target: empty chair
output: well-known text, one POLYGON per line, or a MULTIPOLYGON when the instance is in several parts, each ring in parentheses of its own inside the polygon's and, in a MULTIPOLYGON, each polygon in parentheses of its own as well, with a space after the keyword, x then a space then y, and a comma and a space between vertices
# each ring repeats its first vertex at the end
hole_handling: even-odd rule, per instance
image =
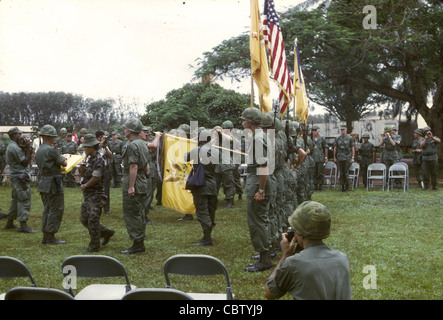
POLYGON ((223 263, 219 260, 211 256, 205 255, 174 255, 167 260, 164 265, 164 274, 166 281, 167 288, 171 288, 169 274, 200 276, 224 275, 226 287, 226 294, 208 293, 188 293, 193 299, 200 300, 232 300, 233 298, 231 287, 227 270, 223 263))
POLYGON ((135 289, 130 291, 123 296, 122 300, 194 300, 191 296, 181 291, 170 288, 141 288, 139 289, 135 289))
POLYGON ((17 287, 8 291, 5 296, 5 300, 74 300, 74 298, 69 294, 59 290, 50 288, 30 287, 17 287))
MULTIPOLYGON (((32 287, 36 287, 36 284, 28 268, 24 263, 17 259, 10 257, 4 256, 0 256, 0 278, 29 278, 32 287)), ((5 293, 0 294, 0 300, 3 300, 5 297, 5 293)))
POLYGON ((76 300, 120 300, 126 293, 135 288, 136 287, 130 285, 129 279, 125 268, 119 261, 111 257, 98 255, 80 255, 78 256, 72 256, 63 261, 62 266, 62 271, 65 277, 66 282, 64 283, 66 291, 76 298, 76 300), (126 283, 127 284, 92 284, 87 286, 75 295, 72 289, 72 279, 82 278, 80 277, 90 278, 123 277, 126 283))
POLYGON ((383 192, 386 182, 386 165, 382 163, 373 163, 368 166, 367 173, 367 190, 374 187, 374 180, 381 180, 381 185, 383 192))
POLYGON ((394 180, 402 180, 404 192, 408 188, 407 183, 408 185, 408 168, 403 165, 399 164, 394 164, 389 167, 388 174, 388 191, 393 189, 394 187, 394 180))
POLYGON ((337 167, 335 163, 331 161, 329 161, 325 164, 324 171, 324 179, 326 180, 326 184, 323 185, 323 187, 327 187, 328 188, 332 186, 335 188, 336 187, 337 173, 337 167))
POLYGON ((406 170, 407 180, 407 190, 409 190, 409 168, 407 163, 403 162, 399 161, 401 162, 397 162, 393 164, 395 165, 399 165, 404 166, 406 170))
POLYGON ((353 189, 358 187, 359 179, 360 167, 359 163, 355 162, 354 162, 350 165, 349 172, 349 181, 352 186, 352 190, 353 189))

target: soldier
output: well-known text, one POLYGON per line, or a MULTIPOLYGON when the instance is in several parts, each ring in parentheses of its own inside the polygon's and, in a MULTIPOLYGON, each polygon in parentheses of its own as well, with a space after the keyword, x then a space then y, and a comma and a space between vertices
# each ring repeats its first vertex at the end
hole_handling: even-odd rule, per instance
POLYGON ((354 162, 355 151, 354 144, 354 139, 347 134, 347 129, 346 125, 340 125, 341 134, 334 143, 334 161, 337 165, 340 173, 340 183, 342 192, 348 192, 349 188, 349 169, 350 165, 354 162))
POLYGON ((391 128, 391 134, 393 138, 393 139, 396 143, 396 147, 398 159, 399 162, 403 157, 401 151, 400 146, 402 139, 401 134, 400 136, 397 132, 397 129, 395 125, 394 124, 391 128))
POLYGON ((124 125, 124 133, 128 141, 122 155, 124 164, 122 192, 123 198, 123 215, 128 233, 130 238, 133 242, 132 246, 126 250, 121 252, 125 254, 133 254, 145 251, 144 241, 146 237, 145 232, 146 227, 145 220, 145 208, 148 196, 148 178, 149 174, 148 170, 149 152, 145 142, 140 139, 139 135, 143 126, 140 120, 136 118, 131 118, 126 121, 124 125))
MULTIPOLYGON (((62 146, 61 153, 63 154, 67 154, 78 155, 78 144, 73 141, 72 140, 72 133, 67 133, 66 138, 66 143, 62 146)), ((76 180, 74 176, 74 171, 76 170, 72 170, 66 174, 64 180, 66 188, 67 187, 76 187, 77 185, 76 180)))
POLYGON ((417 184, 418 182, 418 187, 424 188, 422 174, 422 150, 420 146, 421 143, 423 139, 423 131, 420 129, 416 129, 414 132, 414 140, 412 144, 413 160, 413 165, 415 169, 417 184))
POLYGON ((271 185, 268 181, 267 167, 269 160, 267 152, 268 146, 267 136, 259 126, 261 119, 261 113, 257 108, 249 107, 243 111, 241 118, 243 127, 252 135, 247 138, 246 145, 248 157, 248 169, 245 192, 247 199, 247 214, 249 230, 252 244, 255 250, 259 252, 260 258, 258 262, 246 268, 246 271, 251 272, 262 271, 272 267, 272 263, 269 250, 270 246, 269 219, 268 214, 270 201, 271 185))
POLYGON ((300 205, 289 219, 289 223, 295 232, 293 239, 288 242, 287 233, 283 235, 281 243, 282 257, 265 285, 265 298, 270 299, 277 299, 289 292, 295 299, 324 300, 350 300, 352 294, 350 280, 349 260, 346 254, 328 247, 322 240, 330 235, 331 216, 329 210, 323 205, 314 201, 307 201, 300 205), (296 243, 302 250, 294 254, 294 250, 296 243))
POLYGON ((424 185, 424 190, 427 190, 429 187, 429 179, 432 185, 432 190, 437 190, 437 177, 438 165, 437 148, 437 144, 440 144, 441 142, 440 138, 434 136, 432 132, 430 127, 426 126, 427 127, 423 128, 424 138, 420 144, 422 151, 422 169, 424 185))
POLYGON ((370 137, 368 133, 365 133, 362 135, 363 141, 359 146, 358 150, 360 157, 360 168, 363 180, 363 183, 366 188, 367 185, 367 170, 369 165, 373 163, 375 163, 375 148, 373 144, 368 141, 370 137))
POLYGON ((202 166, 204 167, 205 185, 191 190, 196 211, 196 216, 202 228, 203 236, 198 243, 194 244, 197 246, 213 245, 212 235, 212 231, 215 225, 215 215, 217 207, 217 188, 215 176, 215 169, 217 164, 210 161, 204 161, 204 159, 219 159, 219 151, 211 146, 211 133, 207 130, 203 130, 199 135, 203 138, 198 140, 198 145, 190 152, 185 154, 184 160, 188 162, 191 161, 191 156, 195 153, 198 157, 198 159, 194 159, 195 167, 202 166))
POLYGON ((67 141, 67 129, 65 128, 61 128, 60 131, 60 137, 57 138, 55 142, 58 149, 62 150, 67 141))
POLYGON ((112 178, 113 184, 112 188, 119 188, 121 180, 122 174, 122 166, 121 168, 122 160, 122 155, 121 157, 122 152, 123 142, 119 139, 119 135, 117 131, 112 131, 112 140, 108 141, 109 150, 112 152, 112 157, 110 161, 109 167, 110 175, 112 178))
POLYGON ((399 161, 399 157, 397 149, 397 141, 396 136, 392 134, 393 131, 391 126, 385 126, 381 141, 380 142, 380 147, 383 147, 383 163, 386 165, 387 171, 391 165, 399 161))
POLYGON ((104 190, 106 198, 106 202, 104 208, 105 214, 111 214, 110 209, 110 183, 109 164, 109 160, 111 160, 113 156, 108 146, 108 138, 103 131, 99 130, 95 132, 96 138, 100 143, 98 151, 102 156, 104 160, 105 164, 104 183, 104 190))
MULTIPOLYGON (((298 161, 299 155, 295 158, 293 158, 293 168, 296 172, 297 176, 297 187, 296 191, 297 203, 300 204, 305 201, 309 200, 309 185, 308 174, 309 166, 308 151, 307 138, 305 142, 303 130, 296 130, 295 147, 298 150, 302 149, 305 153, 304 159, 300 162, 298 161)), ((295 122, 295 127, 300 129, 300 124, 297 122, 295 122)))
POLYGON ((22 131, 16 127, 9 129, 8 134, 11 140, 7 148, 6 153, 7 160, 10 168, 10 180, 12 187, 12 200, 9 208, 7 224, 6 223, 5 229, 14 229, 13 219, 17 219, 20 223, 19 232, 28 233, 33 233, 37 232, 27 226, 27 222, 31 206, 30 172, 31 154, 31 149, 30 140, 22 137, 22 131))
MULTIPOLYGON (((152 188, 153 190, 152 183, 151 174, 151 170, 155 170, 154 169, 152 161, 152 156, 151 152, 149 152, 148 159, 148 174, 147 178, 148 182, 147 186, 148 188, 148 192, 146 204, 145 209, 145 218, 146 224, 150 224, 151 220, 148 216, 153 195, 152 188)), ((139 136, 141 140, 145 141, 146 146, 148 146, 148 135, 149 127, 145 126, 143 126, 139 136)))
POLYGON ((46 125, 41 128, 40 134, 44 142, 39 148, 35 155, 35 161, 39 169, 40 174, 40 178, 37 191, 40 192, 41 198, 44 206, 42 216, 42 227, 43 237, 42 244, 63 244, 67 242, 55 238, 55 233, 59 232, 64 210, 64 196, 62 178, 60 171, 60 166, 67 166, 67 160, 52 146, 57 135, 55 128, 50 125, 46 125))
POLYGON ((315 163, 314 170, 314 190, 322 191, 322 187, 324 180, 324 167, 328 160, 328 149, 326 139, 322 136, 320 136, 320 128, 317 126, 313 126, 312 131, 313 129, 313 141, 314 145, 313 152, 313 158, 315 163))
POLYGON ((87 158, 83 172, 82 179, 80 187, 83 192, 83 202, 81 206, 80 222, 88 229, 90 236, 90 242, 85 252, 87 253, 94 252, 98 252, 100 247, 100 237, 104 238, 102 244, 104 245, 108 243, 110 239, 114 234, 114 230, 108 228, 100 223, 100 219, 102 208, 106 201, 104 191, 104 182, 105 167, 104 160, 98 152, 99 146, 99 142, 94 135, 90 134, 85 136, 84 148, 87 158))

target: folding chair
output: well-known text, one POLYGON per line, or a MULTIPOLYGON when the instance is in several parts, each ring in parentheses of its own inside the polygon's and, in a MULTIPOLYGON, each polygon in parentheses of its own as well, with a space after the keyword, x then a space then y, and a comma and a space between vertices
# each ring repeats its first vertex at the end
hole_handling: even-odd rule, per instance
MULTIPOLYGON (((29 278, 32 287, 36 287, 36 284, 29 270, 25 264, 19 260, 11 257, 4 256, 0 256, 0 278, 29 278)), ((5 300, 5 293, 0 294, 0 300, 5 300)))
POLYGON ((128 292, 136 287, 131 285, 125 268, 119 261, 111 257, 98 255, 80 255, 76 256, 72 256, 63 261, 62 266, 62 271, 66 279, 65 286, 66 292, 70 293, 77 300, 119 300, 128 292), (80 277, 90 278, 123 277, 126 283, 125 285, 119 284, 92 284, 87 286, 75 295, 72 286, 72 279, 82 278, 80 277))
POLYGON ((402 179, 404 192, 405 192, 407 188, 410 188, 407 186, 408 182, 408 169, 404 165, 398 164, 394 164, 389 167, 388 174, 388 191, 393 189, 394 187, 394 180, 398 179, 402 179))
POLYGON ((139 289, 135 289, 130 291, 123 296, 122 300, 194 300, 191 296, 181 291, 169 288, 141 288, 139 289))
POLYGON ((333 185, 335 189, 336 185, 337 177, 337 167, 335 163, 331 161, 329 161, 325 164, 324 171, 324 179, 326 180, 326 184, 323 184, 323 187, 327 187, 328 189, 333 185))
POLYGON ((360 166, 359 163, 355 162, 353 162, 350 167, 349 170, 349 177, 350 183, 352 179, 352 191, 355 187, 355 189, 358 187, 359 179, 360 166))
POLYGON ((56 289, 48 288, 24 287, 17 287, 8 291, 5 296, 5 300, 74 300, 74 297, 62 291, 56 289))
POLYGON ((406 168, 407 182, 407 190, 409 190, 409 168, 407 163, 403 162, 399 161, 401 162, 397 162, 393 164, 396 165, 400 165, 405 167, 406 168))
POLYGON ((233 296, 227 270, 223 263, 216 258, 206 255, 194 255, 174 255, 167 260, 164 265, 164 272, 167 288, 171 288, 169 274, 189 275, 196 276, 224 275, 226 284, 226 294, 208 293, 189 293, 187 294, 196 300, 233 300, 233 296))
POLYGON ((373 180, 381 180, 382 182, 382 189, 384 192, 384 188, 386 183, 386 165, 382 163, 373 163, 368 166, 367 173, 367 190, 374 187, 373 180))

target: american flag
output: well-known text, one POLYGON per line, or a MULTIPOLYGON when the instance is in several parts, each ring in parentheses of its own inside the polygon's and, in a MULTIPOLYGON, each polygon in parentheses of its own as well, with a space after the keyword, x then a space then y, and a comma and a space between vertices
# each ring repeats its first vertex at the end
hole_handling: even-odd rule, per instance
POLYGON ((293 96, 293 90, 285 53, 283 38, 273 0, 265 0, 263 26, 263 32, 265 44, 266 47, 269 51, 270 60, 271 76, 277 83, 280 87, 279 102, 280 113, 284 114, 293 96))

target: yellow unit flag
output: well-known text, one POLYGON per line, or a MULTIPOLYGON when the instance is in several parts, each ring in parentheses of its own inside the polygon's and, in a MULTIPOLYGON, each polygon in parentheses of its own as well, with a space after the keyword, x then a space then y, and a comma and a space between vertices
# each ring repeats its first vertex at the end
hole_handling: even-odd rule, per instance
POLYGON ((164 136, 164 162, 162 192, 162 205, 166 207, 185 214, 194 214, 195 210, 192 193, 185 189, 186 182, 192 168, 192 163, 183 161, 185 153, 189 152, 197 145, 196 141, 166 134, 164 136))
POLYGON ((263 34, 263 27, 261 23, 258 0, 251 0, 250 4, 251 12, 251 21, 250 44, 251 68, 251 75, 259 90, 260 105, 263 113, 266 113, 272 110, 272 103, 269 76, 269 71, 265 46, 263 34))
POLYGON ((295 40, 294 47, 294 90, 296 98, 295 97, 296 107, 296 112, 299 118, 302 123, 306 123, 308 116, 308 100, 306 92, 306 88, 305 83, 303 78, 303 74, 301 69, 299 53, 297 47, 297 40, 295 40))
POLYGON ((79 155, 65 154, 61 155, 67 159, 67 166, 65 167, 62 166, 61 169, 61 173, 67 173, 74 169, 78 164, 84 160, 83 156, 79 155))

